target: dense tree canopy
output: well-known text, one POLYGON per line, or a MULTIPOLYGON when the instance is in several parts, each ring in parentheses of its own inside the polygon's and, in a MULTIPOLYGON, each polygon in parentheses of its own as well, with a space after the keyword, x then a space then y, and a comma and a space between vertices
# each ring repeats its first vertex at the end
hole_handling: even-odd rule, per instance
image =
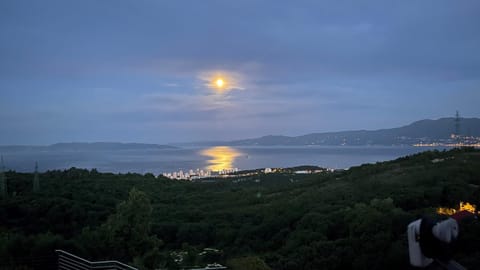
MULTIPOLYGON (((71 169, 63 171, 49 171, 39 175, 42 182, 40 192, 35 193, 32 189, 33 174, 10 172, 5 173, 8 184, 8 196, 0 200, 0 268, 20 267, 26 260, 46 256, 59 247, 89 259, 115 259, 149 269, 158 268, 174 269, 217 262, 229 265, 233 269, 316 269, 409 269, 406 236, 406 227, 408 223, 424 215, 435 216, 435 208, 441 206, 456 207, 461 200, 480 205, 480 152, 472 149, 457 149, 449 151, 430 151, 388 162, 358 166, 345 171, 307 175, 296 175, 288 172, 245 177, 238 181, 223 180, 209 183, 196 183, 170 180, 152 175, 99 173, 95 170, 71 169)), ((473 270, 480 262, 480 251, 477 246, 480 239, 480 223, 475 220, 462 222, 455 259, 473 270)))

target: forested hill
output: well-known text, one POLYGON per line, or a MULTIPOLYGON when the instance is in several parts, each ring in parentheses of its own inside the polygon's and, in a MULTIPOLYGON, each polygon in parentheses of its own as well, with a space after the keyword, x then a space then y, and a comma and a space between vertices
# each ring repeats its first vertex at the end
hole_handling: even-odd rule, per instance
MULTIPOLYGON (((400 145, 407 144, 409 145, 422 142, 434 142, 448 139, 455 131, 455 118, 443 118, 436 120, 424 120, 418 121, 403 127, 396 128, 375 130, 371 131, 367 130, 315 133, 295 137, 283 136, 266 136, 259 138, 231 141, 226 144, 237 146, 244 145, 347 145, 400 145)), ((467 136, 471 136, 480 137, 480 118, 461 118, 460 123, 460 134, 467 136)))
MULTIPOLYGON (((195 183, 156 178, 150 174, 113 174, 77 169, 45 172, 39 175, 39 189, 35 194, 32 190, 33 174, 7 172, 8 196, 0 200, 0 269, 13 269, 48 254, 55 248, 60 248, 89 259, 115 259, 148 268, 178 269, 205 265, 214 261, 227 265, 232 269, 275 269, 286 270, 309 269, 399 269, 409 269, 406 236, 406 224, 424 215, 436 216, 435 209, 440 206, 456 207, 461 200, 480 205, 480 151, 471 149, 456 149, 444 152, 426 152, 388 162, 354 167, 346 171, 328 172, 310 175, 283 173, 264 174, 208 183, 195 183)), ((469 269, 476 269, 480 263, 480 225, 478 220, 467 220, 460 224, 460 236, 454 258, 469 269)))

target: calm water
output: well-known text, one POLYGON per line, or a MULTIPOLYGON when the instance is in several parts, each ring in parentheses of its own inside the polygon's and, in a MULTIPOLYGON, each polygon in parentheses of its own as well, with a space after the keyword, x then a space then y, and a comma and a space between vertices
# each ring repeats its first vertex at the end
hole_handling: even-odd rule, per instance
POLYGON ((300 165, 315 165, 333 168, 345 168, 366 163, 373 163, 380 161, 391 160, 403 156, 427 150, 433 148, 406 147, 385 147, 371 146, 367 147, 329 146, 299 147, 220 147, 186 148, 162 150, 104 151, 31 151, 3 152, 6 168, 26 172, 33 171, 35 161, 39 162, 39 169, 43 171, 51 169, 63 169, 73 167, 90 169, 95 168, 103 172, 135 172, 142 173, 151 172, 156 174, 181 170, 186 171, 197 168, 218 170, 224 168, 251 169, 269 167, 288 167, 300 165))

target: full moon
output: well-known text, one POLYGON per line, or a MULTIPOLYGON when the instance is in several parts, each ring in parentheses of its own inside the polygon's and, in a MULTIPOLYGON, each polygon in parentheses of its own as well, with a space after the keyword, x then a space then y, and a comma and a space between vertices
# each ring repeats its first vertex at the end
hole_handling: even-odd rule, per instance
POLYGON ((224 95, 228 93, 233 90, 242 90, 243 88, 239 86, 239 81, 241 77, 239 74, 233 72, 223 71, 212 71, 208 72, 200 73, 198 78, 203 84, 204 88, 211 90, 219 95, 224 95))
POLYGON ((215 82, 215 83, 218 88, 222 88, 224 85, 224 80, 220 78, 218 78, 215 82))

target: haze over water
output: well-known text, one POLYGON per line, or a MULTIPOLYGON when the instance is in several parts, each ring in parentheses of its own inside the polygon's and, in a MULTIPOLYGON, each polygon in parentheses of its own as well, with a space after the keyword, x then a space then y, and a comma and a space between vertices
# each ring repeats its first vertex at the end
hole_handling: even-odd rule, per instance
POLYGON ((301 165, 313 165, 332 168, 346 168, 366 163, 390 160, 403 156, 433 148, 415 147, 391 147, 373 146, 359 147, 337 146, 301 146, 291 147, 287 146, 267 147, 239 147, 217 146, 206 148, 195 147, 174 149, 156 150, 92 151, 27 151, 3 152, 6 168, 24 172, 33 171, 35 162, 38 161, 40 170, 66 169, 71 167, 84 168, 96 168, 100 171, 107 172, 130 172, 145 173, 150 172, 156 174, 181 170, 185 171, 198 169, 216 170, 237 168, 241 170, 271 167, 289 167, 301 165))

